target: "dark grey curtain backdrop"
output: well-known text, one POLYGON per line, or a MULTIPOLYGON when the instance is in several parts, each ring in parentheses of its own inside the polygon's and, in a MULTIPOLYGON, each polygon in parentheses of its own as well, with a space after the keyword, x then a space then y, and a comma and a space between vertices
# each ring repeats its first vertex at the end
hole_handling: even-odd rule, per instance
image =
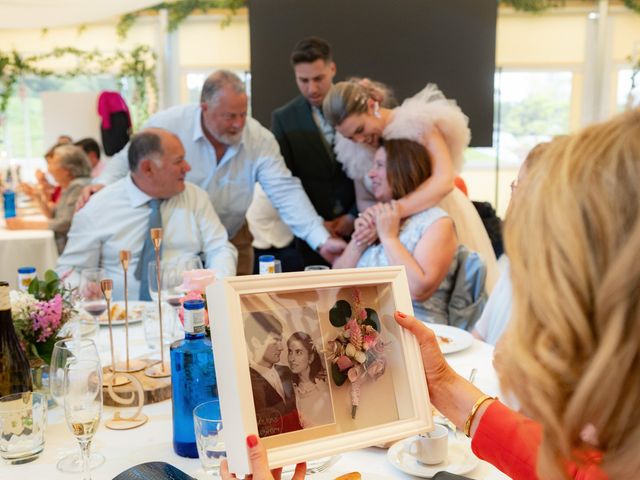
POLYGON ((290 52, 298 40, 309 35, 321 36, 332 45, 338 70, 336 81, 352 76, 364 76, 390 84, 399 101, 414 94, 430 82, 437 83, 447 97, 456 99, 470 119, 473 146, 491 146, 493 123, 493 80, 495 65, 495 33, 497 9, 497 0, 248 0, 251 42, 252 104, 253 116, 266 126, 270 125, 270 115, 273 110, 298 94, 289 60, 290 52))

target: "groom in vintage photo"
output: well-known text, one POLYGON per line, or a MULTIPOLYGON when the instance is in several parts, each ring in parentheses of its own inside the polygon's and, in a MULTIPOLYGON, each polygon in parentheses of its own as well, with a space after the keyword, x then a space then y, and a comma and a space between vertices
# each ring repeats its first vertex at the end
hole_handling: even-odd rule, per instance
POLYGON ((282 338, 283 328, 281 322, 271 312, 251 312, 245 322, 245 337, 248 348, 250 373, 259 437, 265 437, 302 429, 299 419, 292 379, 292 373, 288 366, 278 365, 284 347, 282 338))

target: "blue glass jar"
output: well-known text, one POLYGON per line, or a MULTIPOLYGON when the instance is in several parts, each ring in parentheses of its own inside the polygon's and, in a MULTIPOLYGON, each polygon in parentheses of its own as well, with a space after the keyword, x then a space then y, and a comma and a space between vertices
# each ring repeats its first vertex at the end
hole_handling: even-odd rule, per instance
POLYGON ((204 300, 189 300, 184 302, 184 317, 185 339, 174 342, 170 348, 172 383, 173 447, 176 454, 184 457, 197 458, 198 454, 194 430, 193 411, 195 407, 202 403, 218 398, 217 383, 215 373, 212 346, 210 339, 205 335, 204 316, 204 300))

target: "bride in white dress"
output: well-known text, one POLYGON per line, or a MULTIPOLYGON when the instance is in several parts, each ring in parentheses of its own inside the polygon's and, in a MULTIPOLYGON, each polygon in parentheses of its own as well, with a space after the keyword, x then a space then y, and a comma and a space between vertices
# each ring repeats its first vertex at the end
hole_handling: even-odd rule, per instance
POLYGON ((289 367, 293 375, 293 381, 297 407, 300 421, 303 428, 309 428, 334 423, 333 411, 327 377, 326 370, 311 338, 308 334, 299 331, 292 334, 287 341, 289 367))
POLYGON ((372 212, 366 209, 375 202, 371 194, 371 187, 367 174, 373 163, 373 155, 383 139, 409 139, 424 144, 433 160, 432 176, 413 192, 397 202, 400 215, 404 218, 436 205, 445 210, 454 221, 459 242, 482 256, 487 268, 486 290, 490 292, 498 276, 497 262, 491 243, 483 224, 474 206, 453 184, 455 174, 461 170, 464 152, 470 141, 468 119, 453 100, 446 99, 434 84, 429 84, 423 90, 394 109, 381 107, 379 94, 361 82, 339 82, 331 88, 323 103, 324 117, 336 128, 335 151, 345 171, 355 182, 359 209, 366 219, 372 219, 372 212))

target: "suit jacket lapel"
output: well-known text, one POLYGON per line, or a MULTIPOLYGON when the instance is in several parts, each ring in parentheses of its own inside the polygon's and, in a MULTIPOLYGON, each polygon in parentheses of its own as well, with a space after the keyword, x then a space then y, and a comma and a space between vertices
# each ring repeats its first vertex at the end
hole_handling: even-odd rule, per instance
POLYGON ((296 120, 300 127, 306 131, 311 132, 313 130, 314 134, 308 136, 309 143, 312 147, 320 150, 325 153, 324 157, 332 166, 336 164, 335 155, 331 147, 323 137, 322 133, 315 122, 310 104, 302 97, 300 97, 300 101, 296 104, 295 112, 296 120))

